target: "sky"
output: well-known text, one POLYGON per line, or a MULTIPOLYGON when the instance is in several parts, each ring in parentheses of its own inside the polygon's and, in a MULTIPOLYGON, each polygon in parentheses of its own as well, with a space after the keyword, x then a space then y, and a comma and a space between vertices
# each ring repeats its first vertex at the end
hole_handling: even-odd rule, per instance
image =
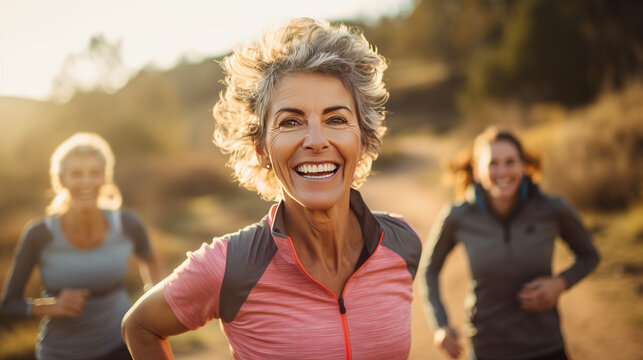
POLYGON ((65 60, 69 55, 82 53, 87 47, 92 36, 102 34, 110 42, 121 42, 121 54, 127 73, 134 74, 142 67, 150 65, 160 69, 171 68, 182 57, 195 61, 205 57, 223 55, 235 46, 259 37, 264 30, 284 24, 289 18, 303 16, 326 20, 353 19, 375 20, 382 15, 392 15, 412 9, 413 0, 236 0, 228 1, 208 0, 0 0, 0 96, 22 97, 43 100, 50 98, 53 79, 59 74, 65 60))

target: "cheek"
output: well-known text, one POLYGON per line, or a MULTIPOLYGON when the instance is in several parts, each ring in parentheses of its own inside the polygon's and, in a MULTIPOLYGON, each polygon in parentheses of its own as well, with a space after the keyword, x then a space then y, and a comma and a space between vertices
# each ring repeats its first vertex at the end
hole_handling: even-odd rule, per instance
POLYGON ((522 176, 522 175, 525 171, 526 170, 524 165, 523 164, 519 164, 515 166, 514 171, 516 174, 522 176))
MULTIPOLYGON (((286 131, 273 131, 267 135, 266 139, 265 152, 263 155, 269 158, 273 162, 277 162, 284 156, 288 157, 292 149, 296 148, 298 143, 297 139, 298 135, 293 131, 290 132, 286 131)), ((279 164, 273 164, 274 167, 279 164)))
POLYGON ((330 130, 333 134, 333 138, 342 150, 343 148, 346 153, 346 157, 353 157, 358 160, 360 159, 363 147, 361 133, 359 127, 352 127, 347 129, 330 130))

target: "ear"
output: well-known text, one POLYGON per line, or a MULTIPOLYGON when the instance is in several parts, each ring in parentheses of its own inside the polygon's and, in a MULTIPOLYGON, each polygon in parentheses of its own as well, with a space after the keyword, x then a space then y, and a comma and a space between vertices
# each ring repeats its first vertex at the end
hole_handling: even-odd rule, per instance
POLYGON ((366 155, 368 147, 366 140, 362 134, 362 140, 360 146, 359 156, 358 161, 360 161, 364 159, 366 155))
POLYGON ((265 168, 270 162, 269 156, 265 148, 266 147, 261 144, 257 143, 254 144, 255 155, 260 166, 260 167, 265 168))

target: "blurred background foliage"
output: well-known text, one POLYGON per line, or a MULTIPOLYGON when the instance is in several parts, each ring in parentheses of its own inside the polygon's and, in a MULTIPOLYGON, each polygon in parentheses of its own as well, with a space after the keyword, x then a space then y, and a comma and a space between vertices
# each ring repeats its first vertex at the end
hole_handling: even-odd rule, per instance
MULTIPOLYGON (((643 2, 632 0, 418 0, 410 11, 368 23, 352 19, 341 21, 361 27, 369 40, 391 61, 385 77, 391 95, 388 107, 389 138, 421 134, 461 139, 463 144, 488 125, 496 124, 517 130, 544 159, 543 187, 567 197, 574 205, 591 214, 641 214, 643 189, 643 37, 643 2)), ((42 215, 51 195, 48 191, 48 160, 56 145, 76 131, 98 132, 112 145, 117 159, 116 180, 124 195, 125 206, 140 211, 170 269, 183 259, 183 253, 215 235, 223 234, 260 219, 270 205, 232 183, 229 169, 224 167, 226 159, 211 143, 212 124, 211 109, 223 88, 218 56, 198 62, 182 61, 170 70, 143 68, 120 89, 113 86, 123 73, 119 43, 111 43, 100 34, 91 38, 84 53, 70 55, 55 81, 54 101, 44 102, 18 98, 0 97, 0 222, 0 274, 7 274, 16 241, 27 219, 42 215), (75 76, 75 68, 89 61, 100 69, 95 83, 85 84, 75 76)), ((624 243, 643 256, 643 226, 639 217, 622 216, 631 220, 624 243)), ((388 171, 388 163, 397 161, 395 148, 386 148, 381 161, 374 164, 377 171, 388 171)), ((643 294, 642 262, 627 258, 637 277, 639 295, 643 294)), ((610 228, 612 216, 596 216, 596 230, 610 228)), ((33 279, 29 291, 34 297, 38 293, 37 279, 33 279)), ((137 280, 128 280, 132 289, 137 288, 137 280)), ((455 154, 441 154, 443 160, 455 154)), ((14 358, 24 349, 14 351, 14 358)))

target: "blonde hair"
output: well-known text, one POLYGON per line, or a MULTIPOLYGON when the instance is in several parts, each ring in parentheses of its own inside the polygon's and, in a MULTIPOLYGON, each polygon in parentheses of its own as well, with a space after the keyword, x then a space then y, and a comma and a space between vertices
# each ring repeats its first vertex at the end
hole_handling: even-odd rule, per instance
POLYGON ((69 191, 64 187, 61 181, 61 176, 65 173, 67 160, 72 156, 83 154, 91 154, 96 156, 100 159, 104 166, 105 183, 100 190, 98 198, 98 207, 106 209, 116 209, 120 208, 122 201, 121 193, 118 188, 114 183, 113 179, 115 159, 109 144, 99 135, 92 133, 76 133, 59 145, 51 156, 50 167, 50 179, 54 197, 46 208, 47 215, 59 214, 66 210, 70 199, 69 191))
POLYGON ((541 162, 539 157, 530 151, 526 150, 517 136, 506 130, 501 130, 493 126, 488 128, 476 137, 473 142, 469 145, 454 158, 446 164, 447 169, 455 185, 456 196, 460 199, 464 199, 468 187, 474 183, 474 170, 480 154, 481 149, 485 146, 498 141, 506 141, 512 144, 516 148, 521 159, 525 165, 525 173, 534 183, 539 180, 541 168, 541 162))
POLYGON ((265 125, 268 107, 277 83, 284 76, 297 72, 315 72, 337 76, 352 94, 356 103, 359 124, 366 153, 355 172, 353 187, 358 188, 369 175, 372 163, 378 156, 382 138, 386 130, 384 105, 389 97, 382 78, 387 65, 385 60, 369 43, 358 28, 342 25, 332 26, 327 22, 304 18, 297 18, 278 30, 264 34, 263 38, 246 47, 237 49, 222 61, 221 65, 226 75, 225 80, 226 89, 214 107, 213 114, 215 120, 214 143, 231 156, 227 165, 233 168, 235 177, 243 187, 259 192, 265 200, 277 200, 282 196, 280 184, 273 172, 261 167, 255 156, 255 148, 263 146, 266 134, 265 125))

